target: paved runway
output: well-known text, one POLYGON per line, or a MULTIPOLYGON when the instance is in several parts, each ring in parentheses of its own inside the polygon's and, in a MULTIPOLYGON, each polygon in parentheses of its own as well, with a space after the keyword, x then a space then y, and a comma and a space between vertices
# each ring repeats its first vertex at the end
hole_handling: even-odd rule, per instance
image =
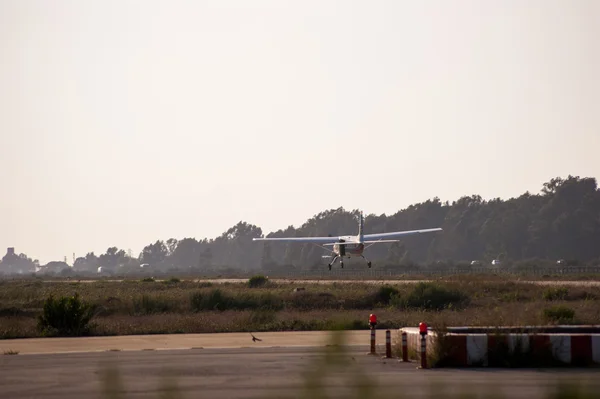
MULTIPOLYGON (((306 284, 358 284, 381 285, 416 284, 416 283, 437 281, 439 280, 401 280, 387 279, 373 280, 349 279, 345 280, 339 279, 305 279, 283 278, 274 278, 268 280, 274 283, 281 284, 295 284, 299 285, 306 284)), ((600 281, 590 280, 505 280, 508 282, 549 286, 586 286, 591 287, 600 286, 600 281)), ((192 281, 197 283, 208 282, 215 284, 223 284, 227 283, 234 284, 246 284, 249 279, 193 279, 192 281)), ((45 283, 67 283, 78 282, 80 283, 111 282, 118 283, 126 280, 72 280, 62 279, 60 280, 46 280, 45 283)), ((158 283, 166 280, 157 279, 158 283)), ((449 282, 449 280, 444 280, 444 282, 449 282)), ((130 280, 134 282, 139 280, 130 280)), ((489 281, 494 283, 494 280, 489 281)))
POLYGON ((448 393, 465 393, 466 384, 473 384, 476 394, 501 393, 511 398, 546 398, 546 389, 559 378, 575 381, 575 378, 597 379, 598 373, 593 371, 556 371, 456 370, 418 370, 415 363, 405 363, 366 355, 367 347, 351 349, 348 353, 330 357, 337 363, 324 367, 322 361, 323 348, 278 348, 210 349, 62 354, 0 356, 0 397, 57 399, 82 398, 252 398, 318 397, 315 391, 307 390, 303 373, 312 371, 322 381, 313 383, 313 390, 323 385, 330 397, 349 398, 411 398, 448 397, 448 393), (364 377, 377 384, 379 395, 371 393, 361 396, 356 394, 365 388, 364 377), (436 384, 442 384, 443 395, 430 395, 436 384), (179 390, 178 395, 167 396, 169 383, 179 390), (118 371, 121 380, 107 376, 112 371, 118 371))
MULTIPOLYGON (((21 355, 34 354, 76 352, 123 351, 158 350, 204 348, 284 347, 311 346, 326 346, 329 342, 331 333, 326 331, 290 331, 286 332, 269 332, 253 333, 260 341, 254 342, 250 333, 174 334, 141 335, 96 337, 52 338, 40 338, 0 340, 0 352, 15 351, 21 355)), ((370 332, 366 330, 344 331, 345 345, 370 345, 370 332)), ((377 330, 376 341, 381 345, 385 344, 385 330, 377 330)))

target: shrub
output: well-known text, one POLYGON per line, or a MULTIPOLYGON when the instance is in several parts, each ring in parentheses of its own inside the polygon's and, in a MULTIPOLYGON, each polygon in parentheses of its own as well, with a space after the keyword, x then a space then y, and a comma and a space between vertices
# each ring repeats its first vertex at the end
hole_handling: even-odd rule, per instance
POLYGON ((259 310, 254 312, 250 315, 247 322, 251 325, 259 326, 263 326, 274 323, 277 319, 277 316, 275 312, 271 310, 259 310))
POLYGON ((201 311, 207 311, 216 310, 220 311, 229 310, 245 310, 252 309, 275 310, 280 310, 283 306, 282 300, 269 293, 262 295, 254 295, 242 294, 235 296, 228 295, 218 288, 205 292, 197 292, 191 295, 190 301, 192 310, 196 312, 201 311))
POLYGON ((147 277, 145 278, 144 278, 140 281, 143 282, 155 282, 155 279, 151 277, 147 277))
POLYGON ((209 293, 198 292, 191 295, 191 306, 192 310, 196 312, 206 310, 226 310, 228 307, 231 300, 219 289, 215 289, 208 292, 209 293))
POLYGON ((173 284, 178 283, 181 281, 179 278, 175 277, 171 277, 171 278, 165 281, 165 283, 169 284, 173 284))
POLYGON ((280 310, 285 306, 281 298, 271 293, 266 293, 259 295, 239 295, 233 298, 231 302, 231 308, 240 310, 247 309, 279 310, 280 310))
POLYGON ((392 297, 391 301, 394 306, 408 308, 416 308, 426 310, 441 310, 458 306, 469 299, 467 296, 456 290, 451 290, 433 283, 424 283, 422 282, 415 285, 411 291, 405 296, 400 296, 396 295, 392 297))
POLYGON ((330 331, 357 330, 365 330, 369 329, 368 322, 364 320, 360 320, 353 318, 350 316, 339 316, 327 320, 323 320, 323 322, 318 329, 330 331))
POLYGON ((135 298, 133 301, 133 306, 134 314, 143 314, 141 315, 160 313, 165 313, 171 310, 172 307, 169 302, 161 298, 152 297, 144 294, 141 298, 135 298))
POLYGON ((92 327, 90 323, 95 313, 95 306, 86 303, 79 299, 78 293, 72 297, 62 297, 57 299, 52 296, 48 297, 45 302, 43 308, 43 312, 38 319, 38 330, 44 335, 73 336, 87 335, 92 327))
POLYGON ((375 302, 382 304, 387 305, 391 302, 390 301, 393 296, 397 296, 399 291, 394 287, 387 285, 385 285, 380 287, 378 291, 375 295, 375 302))
POLYGON ((286 307, 293 309, 305 310, 320 309, 335 308, 339 307, 338 301, 334 295, 330 293, 318 293, 307 291, 301 291, 296 293, 285 301, 286 307))
POLYGON ((248 282, 249 287, 254 288, 265 286, 268 282, 268 278, 262 275, 255 275, 250 278, 248 282))
POLYGON ((512 292, 510 293, 505 293, 500 296, 499 299, 502 302, 519 302, 526 301, 527 299, 528 298, 522 295, 518 292, 512 292))
POLYGON ((543 315, 545 320, 549 322, 555 322, 562 323, 569 322, 573 320, 575 315, 575 311, 571 308, 564 306, 553 306, 555 307, 548 308, 543 310, 543 315))
MULTIPOLYGON (((432 347, 431 353, 426 355, 427 360, 431 367, 439 367, 452 366, 453 355, 456 350, 453 344, 446 325, 442 324, 435 329, 436 337, 436 343, 432 347)), ((412 353, 416 358, 420 358, 422 354, 412 353)))
POLYGON ((576 300, 591 301, 598 300, 598 296, 596 294, 589 292, 585 291, 581 291, 579 292, 572 293, 569 297, 570 300, 573 300, 578 301, 576 300))
POLYGON ((546 289, 543 294, 543 299, 548 301, 561 300, 566 300, 568 293, 568 289, 564 287, 553 287, 546 289))

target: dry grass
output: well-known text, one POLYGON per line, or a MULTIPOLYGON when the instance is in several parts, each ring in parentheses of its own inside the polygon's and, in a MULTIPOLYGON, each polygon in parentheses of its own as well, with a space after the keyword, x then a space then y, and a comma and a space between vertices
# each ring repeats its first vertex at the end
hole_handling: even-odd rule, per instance
POLYGON ((459 292, 466 299, 437 311, 424 311, 425 306, 406 308, 406 301, 390 299, 390 294, 398 293, 399 298, 408 298, 415 290, 415 284, 395 284, 393 289, 383 290, 378 286, 363 284, 303 284, 299 282, 251 288, 246 284, 226 284, 210 285, 188 281, 152 282, 129 281, 120 283, 110 282, 78 283, 46 283, 38 281, 0 281, 0 338, 37 337, 36 318, 40 313, 45 299, 51 294, 56 297, 78 293, 82 299, 98 306, 100 310, 94 321, 97 325, 94 334, 103 335, 261 331, 352 329, 366 329, 368 313, 377 312, 380 328, 397 328, 405 326, 417 326, 422 320, 431 325, 492 325, 549 324, 564 320, 549 320, 547 309, 562 305, 576 312, 570 323, 585 324, 600 324, 600 287, 567 287, 559 289, 507 280, 484 281, 477 277, 462 276, 460 280, 436 282, 442 290, 459 292), (304 287, 305 291, 293 292, 296 287, 304 287))

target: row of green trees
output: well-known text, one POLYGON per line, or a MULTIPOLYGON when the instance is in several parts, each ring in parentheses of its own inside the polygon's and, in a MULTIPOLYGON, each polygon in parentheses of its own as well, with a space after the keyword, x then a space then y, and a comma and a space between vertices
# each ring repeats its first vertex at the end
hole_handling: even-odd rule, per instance
POLYGON ((95 271, 100 267, 107 270, 137 271, 141 268, 168 270, 170 269, 199 270, 226 268, 236 268, 255 269, 260 267, 261 261, 262 247, 251 241, 253 237, 261 237, 262 229, 244 222, 240 222, 215 239, 208 239, 198 240, 194 238, 159 240, 146 246, 137 258, 129 256, 124 250, 113 247, 109 248, 105 254, 97 256, 93 253, 89 253, 84 257, 76 258, 73 269, 84 271, 95 271))
MULTIPOLYGON (((451 203, 443 203, 437 198, 413 205, 392 215, 370 215, 366 217, 365 234, 390 231, 437 227, 442 227, 444 232, 408 237, 398 244, 389 245, 379 244, 368 249, 370 258, 389 264, 416 262, 488 260, 499 258, 505 260, 520 260, 536 258, 556 260, 561 259, 588 261, 600 258, 600 192, 595 178, 584 178, 569 176, 565 179, 555 178, 544 184, 540 193, 535 195, 527 192, 517 198, 484 200, 479 195, 465 196, 451 203)), ((278 231, 270 236, 342 234, 355 231, 357 211, 347 212, 340 208, 318 214, 298 229, 290 227, 284 231, 278 231)), ((323 251, 314 245, 289 245, 285 246, 269 244, 268 255, 287 264, 309 264, 317 262, 323 251)))
MULTIPOLYGON (((366 256, 379 265, 399 265, 415 262, 490 260, 497 258, 504 260, 521 260, 535 258, 555 260, 563 258, 584 261, 600 258, 600 192, 595 178, 566 177, 555 178, 544 184, 539 194, 527 192, 517 198, 484 200, 478 195, 465 196, 451 203, 434 198, 408 207, 392 215, 366 215, 365 220, 365 234, 371 233, 437 227, 442 227, 444 232, 408 237, 400 243, 374 245, 367 250, 366 256)), ((260 227, 244 222, 240 222, 216 238, 198 240, 194 238, 159 240, 145 247, 138 257, 131 257, 123 250, 113 247, 97 257, 93 252, 75 260, 74 270, 96 271, 99 266, 106 269, 137 270, 142 266, 165 270, 173 269, 198 270, 227 268, 238 269, 269 269, 281 267, 311 268, 323 265, 326 261, 321 258, 328 253, 322 248, 312 244, 256 243, 251 238, 264 236, 260 227)), ((356 233, 358 212, 339 208, 324 211, 314 216, 297 229, 292 226, 267 235, 271 237, 344 235, 356 233)))

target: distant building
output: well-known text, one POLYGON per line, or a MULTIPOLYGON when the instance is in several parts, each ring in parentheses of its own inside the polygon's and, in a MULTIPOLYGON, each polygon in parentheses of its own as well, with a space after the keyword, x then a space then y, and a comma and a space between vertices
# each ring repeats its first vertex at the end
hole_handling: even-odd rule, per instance
POLYGON ((3 269, 7 269, 13 266, 15 262, 18 258, 16 254, 15 253, 15 248, 13 247, 9 247, 6 254, 2 259, 2 263, 3 269))
POLYGON ((15 247, 8 247, 6 255, 2 259, 0 263, 0 271, 10 274, 16 272, 17 264, 19 263, 19 259, 15 252, 15 247))
POLYGON ((40 266, 39 271, 41 273, 59 273, 65 270, 70 270, 70 266, 65 262, 61 261, 52 261, 46 264, 47 265, 40 266))

